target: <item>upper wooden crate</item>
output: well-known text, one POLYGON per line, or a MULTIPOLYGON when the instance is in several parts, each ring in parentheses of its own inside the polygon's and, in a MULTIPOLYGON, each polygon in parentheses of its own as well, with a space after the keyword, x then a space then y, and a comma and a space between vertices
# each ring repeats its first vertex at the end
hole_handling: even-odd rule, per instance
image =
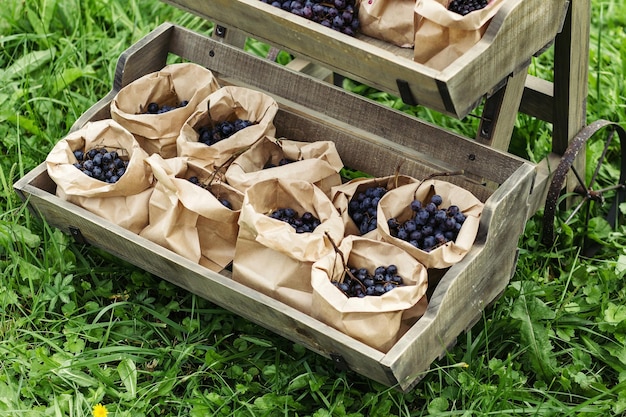
POLYGON ((344 76, 403 98, 407 104, 418 104, 457 118, 463 118, 479 104, 483 97, 496 91, 505 84, 508 76, 524 69, 532 57, 552 42, 562 26, 569 4, 569 0, 507 0, 492 20, 481 41, 442 71, 437 71, 413 60, 413 50, 399 47, 361 34, 351 37, 257 0, 163 0, 169 3, 227 28, 237 29, 254 38, 263 41, 332 70, 344 76))

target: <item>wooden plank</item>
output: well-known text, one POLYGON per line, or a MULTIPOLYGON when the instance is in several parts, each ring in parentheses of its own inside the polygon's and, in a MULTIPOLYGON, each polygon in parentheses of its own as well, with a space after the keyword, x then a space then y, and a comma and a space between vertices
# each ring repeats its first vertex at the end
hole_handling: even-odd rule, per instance
POLYGON ((534 76, 528 75, 526 79, 525 87, 520 106, 520 111, 528 115, 550 123, 554 122, 554 107, 553 103, 554 93, 554 86, 552 82, 534 76))
POLYGON ((223 42, 238 48, 244 49, 247 38, 246 34, 238 30, 229 28, 222 26, 216 25, 213 30, 212 37, 215 40, 219 42, 223 42))
POLYGON ((481 143, 506 152, 509 148, 511 137, 519 109, 524 89, 528 66, 525 66, 515 74, 508 78, 506 85, 497 94, 497 102, 490 106, 490 99, 487 99, 483 112, 476 139, 481 143))
POLYGON ((541 49, 555 37, 565 12, 566 0, 510 0, 505 3, 492 22, 483 39, 460 59, 441 72, 413 61, 411 49, 396 47, 388 43, 361 35, 354 38, 337 32, 257 0, 216 0, 212 1, 186 0, 165 0, 166 2, 224 26, 237 28, 250 36, 290 52, 295 55, 320 65, 342 75, 401 97, 397 80, 405 81, 416 102, 432 109, 460 118, 468 114, 487 92, 494 91, 508 75, 519 69, 533 54, 541 49))
POLYGON ((333 72, 324 67, 310 62, 310 61, 300 58, 295 58, 285 66, 295 71, 303 73, 311 76, 317 79, 325 81, 331 83, 333 82, 333 72))
POLYGON ((552 152, 562 155, 572 139, 586 123, 586 107, 589 47, 591 4, 591 0, 577 0, 571 2, 562 31, 555 40, 554 75, 554 127, 552 152))
MULTIPOLYGON (((552 151, 560 155, 564 153, 570 142, 586 124, 586 111, 589 47, 591 4, 591 0, 578 0, 571 3, 562 33, 555 39, 554 98, 554 117, 552 151)), ((586 154, 584 147, 572 163, 572 168, 580 172, 585 172, 586 154)), ((566 190, 571 192, 579 183, 574 175, 570 175, 566 182, 566 190)), ((566 202, 571 205, 571 199, 566 202)))

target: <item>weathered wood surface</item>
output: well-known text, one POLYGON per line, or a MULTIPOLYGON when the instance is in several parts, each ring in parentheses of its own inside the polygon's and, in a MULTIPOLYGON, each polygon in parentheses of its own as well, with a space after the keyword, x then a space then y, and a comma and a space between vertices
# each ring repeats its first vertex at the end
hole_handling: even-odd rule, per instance
POLYGON ((400 96, 397 80, 407 81, 411 93, 416 102, 435 110, 461 118, 468 114, 480 101, 484 95, 500 87, 507 77, 521 68, 533 55, 554 39, 559 30, 567 8, 568 0, 510 0, 505 3, 493 19, 482 40, 459 59, 442 71, 436 71, 412 60, 412 50, 396 47, 388 43, 360 35, 355 38, 337 32, 257 0, 164 0, 166 2, 226 27, 231 27, 242 31, 250 36, 290 52, 297 56, 321 65, 338 73, 376 88, 400 96))
MULTIPOLYGON (((572 2, 565 23, 562 35, 555 40, 554 97, 554 113, 552 147, 552 151, 560 155, 564 154, 571 141, 586 124, 587 86, 589 59, 590 18, 591 0, 577 0, 572 2)), ((572 166, 577 172, 584 172, 586 163, 584 148, 576 158, 572 166)), ((578 182, 574 175, 570 175, 565 186, 567 191, 572 191, 578 182)))
POLYGON ((481 117, 481 122, 479 126, 476 138, 479 142, 488 146, 504 151, 508 151, 511 138, 519 110, 521 101, 525 87, 528 66, 526 65, 515 74, 508 78, 506 85, 494 95, 486 100, 481 117))
POLYGON ((299 140, 334 140, 343 158, 355 168, 386 176, 400 161, 404 171, 419 178, 441 169, 464 169, 501 185, 495 192, 462 176, 448 178, 473 192, 486 203, 476 244, 465 259, 445 272, 435 290, 426 315, 385 355, 273 299, 232 281, 227 274, 215 273, 70 203, 55 197, 56 188, 43 163, 15 184, 15 189, 33 211, 52 225, 69 234, 76 229, 85 241, 267 328, 326 357, 337 358, 352 370, 384 384, 406 390, 419 380, 420 376, 460 333, 471 325, 482 310, 500 294, 513 272, 517 242, 526 220, 529 195, 535 172, 534 167, 523 160, 444 131, 313 78, 248 55, 228 46, 171 25, 163 25, 120 57, 113 90, 85 113, 73 127, 77 128, 88 121, 106 117, 108 110, 107 100, 124 85, 165 65, 165 51, 143 51, 156 44, 166 51, 208 66, 224 81, 265 88, 278 99, 280 107, 276 120, 278 132, 299 140))

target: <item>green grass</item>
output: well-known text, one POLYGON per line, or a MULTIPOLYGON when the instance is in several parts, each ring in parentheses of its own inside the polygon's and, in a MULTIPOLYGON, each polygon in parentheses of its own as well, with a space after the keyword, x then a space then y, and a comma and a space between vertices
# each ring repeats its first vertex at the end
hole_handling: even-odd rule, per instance
MULTIPOLYGON (((13 183, 44 160, 50 149, 85 110, 110 90, 118 54, 162 22, 169 21, 209 34, 210 24, 154 0, 36 0, 30 1, 4 0, 0 14, 0 223, 0 416, 90 416, 93 406, 102 402, 113 416, 400 416, 606 416, 626 413, 626 231, 623 225, 613 231, 599 218, 592 219, 589 237, 604 244, 598 258, 583 258, 576 242, 584 227, 579 217, 565 227, 554 248, 541 246, 541 212, 530 220, 519 243, 520 256, 516 272, 504 294, 442 360, 435 361, 424 379, 406 395, 371 381, 355 373, 336 370, 331 361, 101 251, 80 244, 30 214, 12 189, 13 183)), ((602 118, 625 121, 626 12, 618 0, 594 0, 590 59, 588 121, 602 118)), ((518 117, 511 150, 536 162, 549 150, 550 126, 525 116, 518 117)), ((406 108, 396 98, 356 85, 347 86, 375 99, 461 133, 472 135, 476 120, 452 120, 422 108, 406 108)), ((549 52, 530 67, 538 74, 545 74, 550 64, 549 52)), ((595 140, 589 147, 590 160, 599 154, 595 140)), ((609 164, 603 175, 614 177, 616 169, 609 164)), ((264 48, 252 42, 249 48, 264 48)))

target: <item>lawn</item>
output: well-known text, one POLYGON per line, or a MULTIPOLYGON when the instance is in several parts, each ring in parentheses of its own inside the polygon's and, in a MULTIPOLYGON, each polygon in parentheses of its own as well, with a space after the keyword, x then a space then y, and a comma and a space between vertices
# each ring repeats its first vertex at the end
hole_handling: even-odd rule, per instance
MULTIPOLYGON (((106 408, 109 417, 160 416, 423 416, 605 416, 626 414, 626 229, 622 224, 614 231, 599 217, 591 218, 588 236, 603 245, 595 258, 582 257, 577 239, 583 232, 583 217, 575 217, 552 248, 540 244, 541 213, 530 219, 519 242, 520 256, 515 274, 503 295, 441 360, 435 361, 423 380, 407 394, 385 387, 353 372, 337 370, 331 361, 95 248, 81 245, 31 214, 13 191, 14 182, 42 162, 79 116, 110 90, 119 54, 162 22, 173 22, 208 35, 212 24, 155 0, 3 0, 0 12, 0 253, 0 415, 13 417, 84 416, 103 416, 106 408)), ((588 87, 587 120, 626 121, 624 102, 626 70, 626 12, 619 0, 593 0, 588 87)), ((511 150, 535 163, 550 149, 550 126, 520 114, 514 133, 511 150)), ((345 87, 461 133, 475 129, 475 120, 451 120, 421 108, 406 107, 394 97, 346 81, 345 87)), ((550 51, 531 64, 532 73, 548 75, 552 59, 550 51)), ((603 168, 602 175, 617 179, 620 161, 613 160, 603 168)), ((592 140, 586 152, 591 161, 602 151, 602 140, 592 140)), ((266 46, 251 42, 248 49, 261 52, 266 46)))

